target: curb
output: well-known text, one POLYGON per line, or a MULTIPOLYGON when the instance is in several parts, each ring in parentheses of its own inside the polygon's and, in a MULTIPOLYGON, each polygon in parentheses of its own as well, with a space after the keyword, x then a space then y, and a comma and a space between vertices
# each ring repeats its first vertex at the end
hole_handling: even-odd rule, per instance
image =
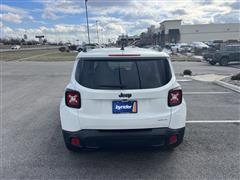
POLYGON ((222 81, 216 80, 218 81, 213 81, 213 83, 218 85, 232 90, 238 93, 240 93, 240 87, 233 85, 222 81))

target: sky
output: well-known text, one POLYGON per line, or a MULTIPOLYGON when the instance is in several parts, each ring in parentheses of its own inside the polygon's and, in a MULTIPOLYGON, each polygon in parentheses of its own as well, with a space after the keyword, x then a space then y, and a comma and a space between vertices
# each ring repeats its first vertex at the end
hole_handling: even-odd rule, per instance
MULTIPOLYGON (((153 0, 87 0, 91 42, 97 42, 97 35, 96 31, 98 27, 99 32, 100 42, 107 42, 109 38, 112 41, 116 40, 119 35, 123 34, 134 35, 138 35, 152 25, 159 27, 159 23, 165 20, 176 19, 182 19, 182 24, 223 23, 240 23, 240 0, 153 0), (98 20, 98 26, 96 24, 98 20)), ((37 35, 44 35, 48 41, 57 42, 61 41, 66 42, 87 42, 87 30, 85 8, 85 0, 0 0, 0 22, 1 38, 7 37, 8 38, 15 37, 22 38, 25 33, 29 39, 33 39, 37 35)))

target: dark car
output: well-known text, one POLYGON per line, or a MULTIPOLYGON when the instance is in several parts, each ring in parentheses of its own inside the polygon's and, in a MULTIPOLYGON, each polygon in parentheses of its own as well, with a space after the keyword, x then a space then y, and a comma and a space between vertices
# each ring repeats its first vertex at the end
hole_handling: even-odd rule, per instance
POLYGON ((240 44, 236 44, 234 45, 228 45, 226 46, 221 50, 215 52, 211 52, 207 53, 204 55, 204 59, 212 65, 216 65, 214 64, 218 63, 222 66, 224 66, 228 65, 229 62, 240 62, 240 44))

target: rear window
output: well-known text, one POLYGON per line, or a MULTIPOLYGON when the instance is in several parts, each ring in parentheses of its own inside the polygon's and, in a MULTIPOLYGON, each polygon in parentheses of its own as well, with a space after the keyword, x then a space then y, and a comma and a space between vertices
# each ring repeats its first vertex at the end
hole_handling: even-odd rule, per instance
POLYGON ((170 81, 171 77, 171 73, 168 61, 165 59, 137 60, 79 60, 76 71, 76 79, 79 84, 85 87, 95 89, 142 89, 155 88, 160 87, 166 85, 170 81))
POLYGON ((235 50, 234 46, 226 46, 225 50, 227 51, 231 51, 235 50))

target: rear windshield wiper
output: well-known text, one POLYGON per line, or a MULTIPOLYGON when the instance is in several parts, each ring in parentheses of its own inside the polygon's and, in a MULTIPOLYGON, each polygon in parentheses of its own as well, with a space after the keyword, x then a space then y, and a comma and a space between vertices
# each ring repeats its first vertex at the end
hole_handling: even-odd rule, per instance
POLYGON ((123 85, 122 85, 99 85, 99 87, 113 88, 122 88, 120 89, 125 88, 127 87, 123 85))

